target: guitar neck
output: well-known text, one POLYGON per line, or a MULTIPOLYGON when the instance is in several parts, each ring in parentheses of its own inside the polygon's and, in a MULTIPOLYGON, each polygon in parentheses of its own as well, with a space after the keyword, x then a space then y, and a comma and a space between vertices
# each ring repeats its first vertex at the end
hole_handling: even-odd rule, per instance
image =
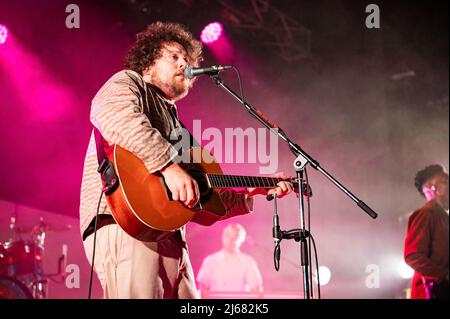
MULTIPOLYGON (((212 174, 205 174, 209 182, 209 185, 214 188, 275 188, 280 181, 286 181, 286 179, 281 178, 267 177, 259 177, 247 176, 212 174)), ((294 180, 287 180, 291 182, 294 180)))

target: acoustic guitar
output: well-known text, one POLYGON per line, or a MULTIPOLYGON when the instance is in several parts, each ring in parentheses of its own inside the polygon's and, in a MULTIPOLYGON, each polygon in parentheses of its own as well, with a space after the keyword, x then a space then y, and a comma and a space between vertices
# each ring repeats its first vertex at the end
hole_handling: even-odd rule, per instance
MULTIPOLYGON (((200 198, 198 203, 194 208, 189 208, 179 201, 172 200, 170 191, 166 185, 162 173, 149 173, 143 161, 132 153, 117 145, 114 145, 106 149, 107 158, 113 163, 115 171, 119 179, 119 186, 116 191, 106 197, 113 216, 118 225, 131 236, 141 241, 157 241, 166 237, 190 221, 203 225, 208 226, 213 224, 224 216, 226 211, 219 194, 220 188, 240 188, 249 187, 274 188, 279 182, 285 180, 280 178, 224 175, 219 165, 206 148, 194 147, 189 150, 189 163, 178 163, 198 183, 200 198)), ((295 184, 295 180, 290 180, 295 184)))

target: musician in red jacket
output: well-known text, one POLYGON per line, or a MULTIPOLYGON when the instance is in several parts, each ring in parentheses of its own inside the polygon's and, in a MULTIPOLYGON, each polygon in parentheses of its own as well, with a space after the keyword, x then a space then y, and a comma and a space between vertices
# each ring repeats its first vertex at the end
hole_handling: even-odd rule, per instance
POLYGON ((431 165, 417 172, 415 179, 415 185, 421 195, 425 197, 427 201, 424 206, 413 212, 408 221, 408 230, 405 241, 404 250, 404 256, 406 263, 412 267, 415 271, 412 282, 411 294, 411 298, 416 299, 448 299, 449 295, 449 182, 449 176, 441 165, 431 165))

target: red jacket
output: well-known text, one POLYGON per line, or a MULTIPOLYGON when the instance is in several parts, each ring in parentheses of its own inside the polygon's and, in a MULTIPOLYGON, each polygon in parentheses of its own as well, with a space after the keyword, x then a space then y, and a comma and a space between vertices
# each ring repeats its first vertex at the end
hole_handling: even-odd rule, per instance
POLYGON ((449 254, 449 215, 436 201, 431 200, 411 215, 408 222, 408 230, 405 241, 404 250, 404 254, 405 262, 414 269, 415 272, 412 281, 411 294, 411 298, 418 299, 427 297, 423 280, 439 281, 448 276, 449 254))

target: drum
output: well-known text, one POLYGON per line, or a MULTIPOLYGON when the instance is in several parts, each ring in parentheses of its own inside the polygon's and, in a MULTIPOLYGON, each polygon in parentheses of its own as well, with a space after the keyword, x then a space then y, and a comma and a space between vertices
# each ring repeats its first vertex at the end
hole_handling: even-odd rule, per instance
POLYGON ((3 244, 0 242, 0 276, 7 276, 8 274, 8 264, 5 251, 4 250, 3 244))
POLYGON ((13 278, 4 276, 0 276, 0 299, 33 299, 32 295, 25 285, 18 280, 13 278))
POLYGON ((0 275, 12 277, 17 277, 35 275, 42 265, 41 255, 43 250, 34 243, 35 242, 19 240, 20 241, 15 241, 3 243, 0 247, 0 275))

